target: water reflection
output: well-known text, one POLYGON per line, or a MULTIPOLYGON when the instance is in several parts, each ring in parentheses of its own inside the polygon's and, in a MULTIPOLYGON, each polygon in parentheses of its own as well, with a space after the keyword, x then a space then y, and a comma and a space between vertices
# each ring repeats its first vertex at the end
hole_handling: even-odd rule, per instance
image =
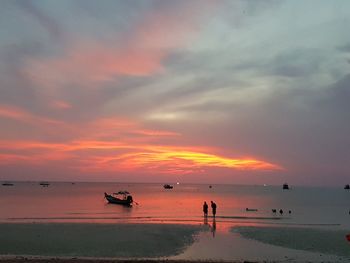
POLYGON ((216 219, 217 218, 213 217, 212 218, 211 224, 208 223, 208 217, 206 216, 205 215, 203 221, 204 225, 209 227, 213 237, 215 237, 216 231, 216 219))
POLYGON ((204 223, 203 221, 204 225, 208 225, 208 217, 206 216, 204 216, 204 223))
POLYGON ((211 230, 213 237, 215 237, 216 229, 216 219, 217 218, 213 217, 212 226, 211 225, 211 230))

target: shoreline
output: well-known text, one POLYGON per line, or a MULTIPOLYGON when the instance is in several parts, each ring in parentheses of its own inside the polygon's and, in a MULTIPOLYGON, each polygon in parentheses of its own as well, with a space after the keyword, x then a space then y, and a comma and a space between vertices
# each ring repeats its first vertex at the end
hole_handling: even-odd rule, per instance
MULTIPOLYGON (((318 249, 311 251, 300 240, 307 240, 307 236, 301 235, 293 236, 298 238, 292 242, 303 245, 299 247, 294 247, 287 244, 278 244, 265 240, 261 240, 261 232, 264 238, 270 234, 273 239, 281 235, 287 237, 289 232, 306 234, 305 229, 292 228, 288 227, 276 228, 247 226, 222 229, 216 234, 212 226, 197 225, 155 224, 108 224, 44 223, 6 224, 0 224, 0 263, 101 263, 166 263, 188 263, 231 262, 235 263, 252 262, 292 262, 296 263, 303 262, 345 262, 350 259, 347 253, 324 254, 318 249), (255 250, 254 257, 250 253, 251 249, 255 250)), ((315 228, 311 233, 314 237, 329 237, 330 232, 315 228)), ((318 246, 324 247, 321 242, 318 246)))
POLYGON ((262 261, 239 260, 222 260, 208 259, 204 260, 186 259, 176 259, 158 258, 154 259, 140 258, 130 258, 126 259, 122 258, 101 258, 79 257, 53 257, 31 256, 6 256, 0 255, 0 263, 62 263, 257 263, 262 262, 266 263, 273 262, 277 263, 282 261, 270 260, 272 261, 260 260, 262 261))

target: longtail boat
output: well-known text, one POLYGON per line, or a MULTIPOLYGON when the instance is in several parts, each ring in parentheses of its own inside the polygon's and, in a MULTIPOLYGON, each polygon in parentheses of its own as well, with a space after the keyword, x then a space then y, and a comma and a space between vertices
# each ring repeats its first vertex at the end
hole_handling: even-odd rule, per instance
POLYGON ((128 191, 121 191, 114 193, 110 194, 104 193, 105 197, 105 198, 108 202, 109 203, 114 204, 118 204, 127 206, 131 206, 133 202, 133 199, 131 195, 128 191))

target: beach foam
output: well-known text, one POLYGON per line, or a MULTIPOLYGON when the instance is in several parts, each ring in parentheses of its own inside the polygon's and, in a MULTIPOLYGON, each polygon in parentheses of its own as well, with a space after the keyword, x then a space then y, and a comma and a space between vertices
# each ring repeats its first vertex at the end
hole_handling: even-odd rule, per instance
POLYGON ((237 232, 246 238, 252 239, 269 244, 294 249, 315 252, 340 256, 349 257, 350 259, 350 244, 346 239, 346 235, 350 233, 350 230, 333 230, 325 229, 307 228, 285 227, 235 227, 230 230, 233 232, 237 232))
POLYGON ((125 258, 140 257, 147 258, 162 257, 174 255, 181 253, 185 248, 194 242, 194 237, 202 227, 197 226, 183 225, 155 224, 0 224, 0 255, 30 255, 53 256, 106 257, 118 257, 125 258))

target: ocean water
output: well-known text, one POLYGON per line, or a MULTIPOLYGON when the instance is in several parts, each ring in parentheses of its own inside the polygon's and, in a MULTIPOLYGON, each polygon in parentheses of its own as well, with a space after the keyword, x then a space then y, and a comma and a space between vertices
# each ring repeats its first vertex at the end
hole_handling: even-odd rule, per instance
MULTIPOLYGON (((34 182, 19 182, 11 186, 0 186, 0 222, 77 222, 110 223, 117 222, 130 223, 145 222, 194 223, 203 222, 202 205, 205 200, 210 205, 211 199, 217 203, 217 221, 225 222, 262 224, 313 225, 336 226, 341 228, 350 229, 350 192, 340 188, 295 187, 291 186, 291 190, 284 190, 279 186, 249 186, 227 185, 213 185, 211 189, 206 185, 184 184, 174 185, 174 189, 165 190, 161 184, 115 183, 69 183, 53 182, 47 187, 43 187, 34 182), (104 192, 110 193, 119 191, 126 190, 130 192, 137 203, 130 207, 108 204, 104 198, 104 192), (283 210, 284 214, 272 213, 272 209, 283 210), (246 208, 258 210, 246 212, 246 208)), ((209 216, 211 211, 209 206, 209 216)))
POLYGON ((53 182, 46 188, 35 182, 17 182, 12 186, 0 186, 0 234, 0 255, 23 255, 115 257, 129 258, 134 257, 164 257, 172 259, 279 261, 300 262, 350 262, 350 244, 345 237, 350 231, 350 192, 341 188, 302 187, 292 186, 290 190, 282 190, 282 186, 260 186, 214 185, 179 184, 168 190, 164 189, 162 184, 118 183, 71 183, 53 182), (108 204, 104 198, 104 192, 110 193, 122 190, 130 191, 136 203, 131 207, 108 204), (202 207, 204 200, 209 204, 212 199, 218 206, 216 218, 203 218, 202 207), (283 214, 273 213, 272 209, 283 210, 283 214), (121 249, 126 243, 128 249, 121 249))

